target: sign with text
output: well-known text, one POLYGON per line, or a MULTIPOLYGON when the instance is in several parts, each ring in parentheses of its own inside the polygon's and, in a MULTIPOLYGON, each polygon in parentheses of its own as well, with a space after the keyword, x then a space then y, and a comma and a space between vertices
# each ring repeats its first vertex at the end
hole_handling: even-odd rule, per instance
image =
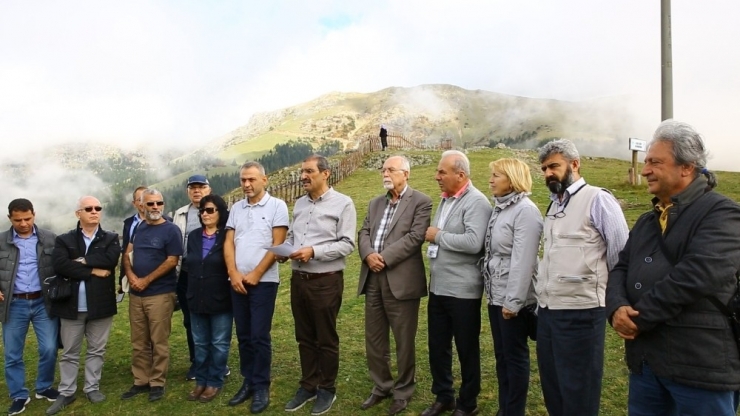
POLYGON ((641 151, 645 152, 647 149, 647 141, 633 138, 629 138, 629 150, 637 151, 641 151))

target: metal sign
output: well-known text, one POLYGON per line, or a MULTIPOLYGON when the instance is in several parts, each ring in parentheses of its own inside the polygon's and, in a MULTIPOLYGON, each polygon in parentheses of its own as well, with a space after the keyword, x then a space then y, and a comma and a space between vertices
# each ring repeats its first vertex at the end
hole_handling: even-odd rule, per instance
POLYGON ((629 150, 646 152, 647 148, 647 141, 633 138, 629 138, 629 150))

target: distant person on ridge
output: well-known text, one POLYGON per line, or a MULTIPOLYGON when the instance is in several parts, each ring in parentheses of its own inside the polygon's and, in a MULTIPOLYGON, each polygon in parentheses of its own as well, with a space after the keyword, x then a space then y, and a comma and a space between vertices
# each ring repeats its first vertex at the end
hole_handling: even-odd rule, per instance
POLYGON ((381 142, 382 150, 384 152, 388 145, 387 144, 387 138, 388 134, 386 129, 384 125, 381 125, 379 135, 381 142))

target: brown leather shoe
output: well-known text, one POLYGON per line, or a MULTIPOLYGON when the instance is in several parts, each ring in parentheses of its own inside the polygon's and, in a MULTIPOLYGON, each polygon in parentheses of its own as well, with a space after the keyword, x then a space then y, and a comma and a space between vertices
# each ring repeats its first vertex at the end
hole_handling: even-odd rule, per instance
POLYGON ((198 401, 202 403, 206 403, 211 401, 217 396, 218 396, 221 390, 220 388, 216 388, 214 387, 208 386, 200 396, 198 400, 198 401))
POLYGON ((388 396, 382 396, 372 393, 371 394, 360 406, 362 410, 366 410, 378 404, 382 401, 386 399, 388 396))
POLYGON ((188 394, 187 399, 189 401, 197 401, 207 387, 200 385, 196 385, 194 389, 188 394))
POLYGON ((474 416, 479 414, 479 409, 476 407, 473 411, 469 412, 467 412, 461 409, 457 409, 453 412, 452 416, 474 416))
POLYGON ((454 400, 447 403, 443 403, 435 401, 433 404, 421 413, 421 416, 437 416, 448 411, 451 411, 455 409, 455 405, 454 400))
POLYGON ((391 404, 388 411, 388 416, 392 416, 396 415, 406 409, 408 405, 408 400, 400 399, 394 399, 391 404))

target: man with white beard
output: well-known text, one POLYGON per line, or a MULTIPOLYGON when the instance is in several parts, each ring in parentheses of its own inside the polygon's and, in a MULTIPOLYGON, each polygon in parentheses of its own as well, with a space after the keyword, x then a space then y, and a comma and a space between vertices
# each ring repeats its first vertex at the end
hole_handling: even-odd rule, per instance
POLYGON ((166 377, 169 363, 169 337, 171 329, 171 318, 175 303, 177 278, 176 267, 183 252, 182 237, 179 227, 163 217, 164 203, 162 194, 154 189, 145 189, 140 196, 145 210, 146 222, 139 226, 124 256, 123 267, 130 286, 129 315, 131 328, 133 386, 121 395, 121 399, 129 399, 141 393, 149 392, 149 401, 155 401, 164 397, 166 377))

